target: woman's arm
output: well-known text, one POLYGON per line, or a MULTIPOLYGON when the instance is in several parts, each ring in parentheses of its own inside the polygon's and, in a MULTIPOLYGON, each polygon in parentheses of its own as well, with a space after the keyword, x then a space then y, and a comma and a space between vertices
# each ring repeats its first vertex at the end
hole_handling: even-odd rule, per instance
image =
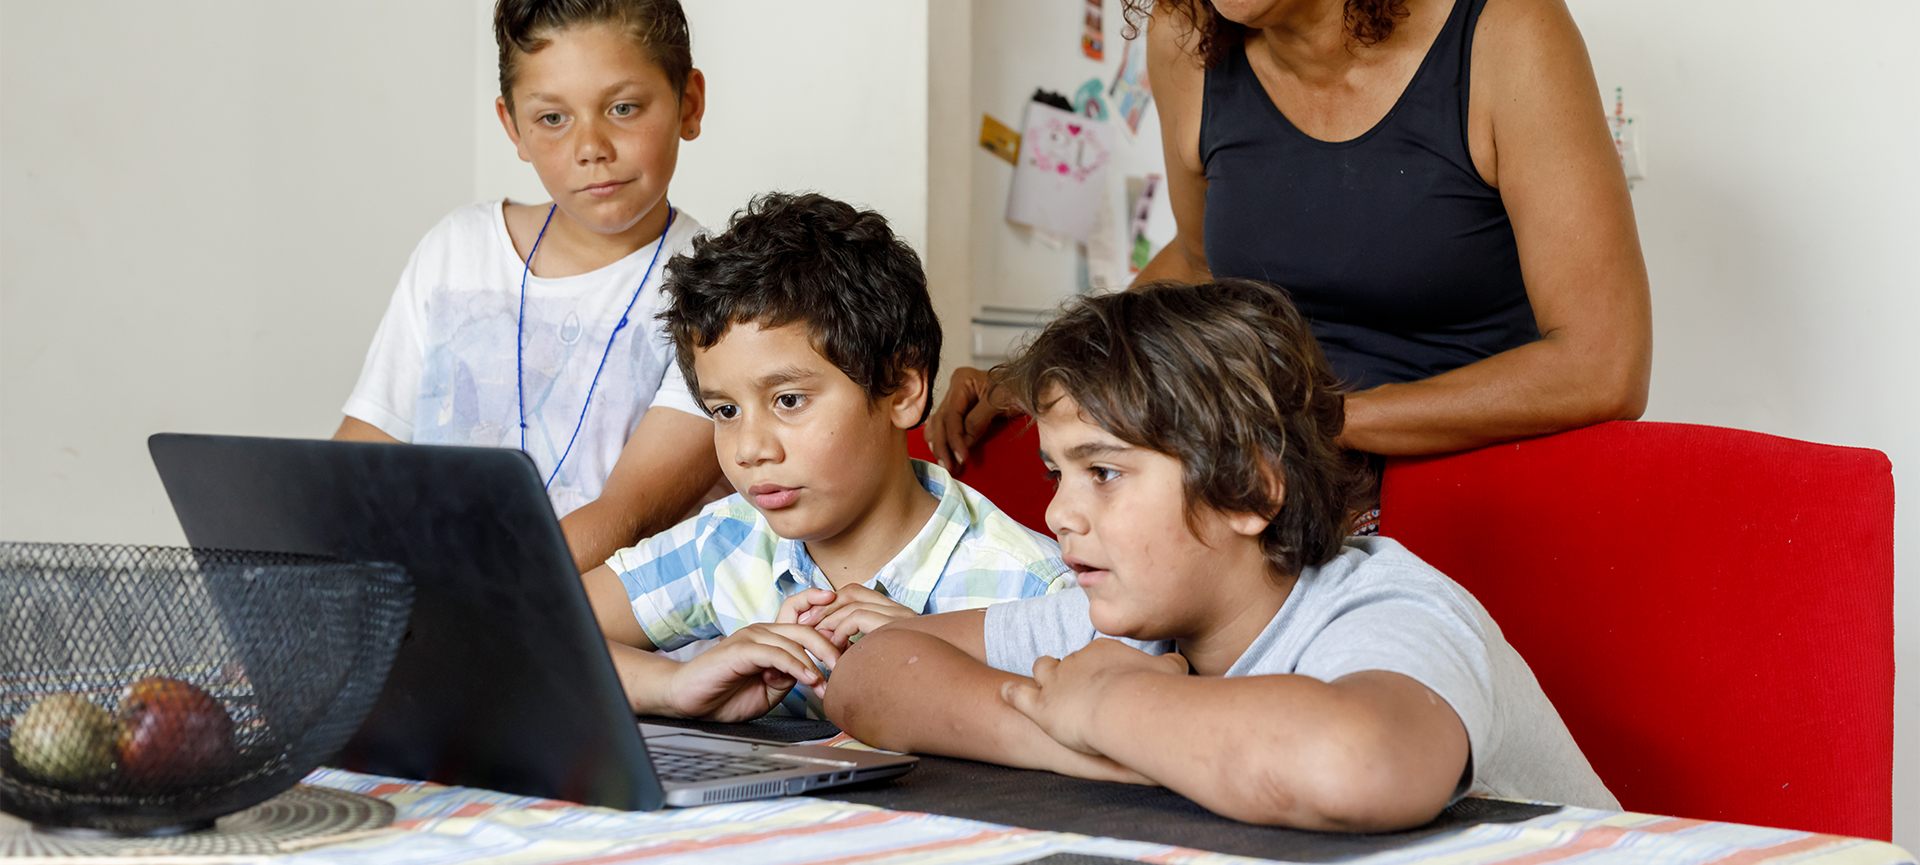
POLYGON ((569 513, 560 523, 577 566, 583 574, 600 565, 616 551, 673 526, 722 476, 714 451, 712 420, 661 406, 647 411, 628 439, 598 498, 569 513))
POLYGON ((1156 4, 1146 26, 1148 76, 1154 85, 1154 109, 1159 116, 1166 175, 1166 191, 1176 224, 1176 235, 1136 276, 1138 284, 1166 278, 1195 284, 1211 281, 1204 248, 1204 217, 1207 182, 1199 154, 1199 137, 1204 89, 1204 68, 1190 50, 1197 38, 1187 17, 1173 10, 1171 4, 1156 4))
POLYGON ((1060 745, 1000 698, 1002 686, 1025 678, 991 668, 983 662, 982 611, 975 610, 899 620, 864 637, 839 658, 824 701, 828 717, 844 731, 864 742, 884 749, 949 756, 1098 779, 1145 783, 1145 779, 1103 758, 1072 751, 1060 745))
POLYGON ((1500 191, 1513 225, 1526 289, 1543 339, 1426 380, 1378 387, 1348 397, 1345 446, 1380 454, 1422 454, 1459 450, 1506 439, 1556 432, 1608 420, 1638 418, 1646 406, 1652 349, 1650 292, 1628 190, 1596 97, 1598 90, 1585 47, 1569 12, 1560 0, 1497 0, 1488 4, 1476 30, 1469 128, 1478 169, 1500 191))

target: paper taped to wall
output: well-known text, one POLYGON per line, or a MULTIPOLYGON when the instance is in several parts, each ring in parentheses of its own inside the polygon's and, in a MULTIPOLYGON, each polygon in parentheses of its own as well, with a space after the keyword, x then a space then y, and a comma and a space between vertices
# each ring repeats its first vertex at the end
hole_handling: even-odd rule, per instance
POLYGON ((983 148, 1012 165, 1017 165, 1021 138, 1020 134, 990 115, 983 113, 979 144, 983 148))
POLYGON ((1108 91, 1115 110, 1125 122, 1130 135, 1137 135, 1142 118, 1152 98, 1150 81, 1147 73, 1144 38, 1127 40, 1121 65, 1108 91))
POLYGON ((1026 126, 1021 141, 1021 152, 1008 201, 1007 219, 1012 222, 1086 242, 1092 234, 1105 183, 1110 153, 1107 124, 1038 102, 1029 103, 1026 126))

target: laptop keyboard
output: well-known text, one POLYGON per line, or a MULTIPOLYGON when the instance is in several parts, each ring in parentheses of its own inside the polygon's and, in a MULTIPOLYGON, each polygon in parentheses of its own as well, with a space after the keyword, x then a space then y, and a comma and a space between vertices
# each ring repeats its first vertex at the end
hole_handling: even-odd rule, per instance
POLYGON ((694 750, 650 744, 648 750, 658 776, 665 780, 680 782, 696 782, 798 768, 794 763, 757 756, 694 750))

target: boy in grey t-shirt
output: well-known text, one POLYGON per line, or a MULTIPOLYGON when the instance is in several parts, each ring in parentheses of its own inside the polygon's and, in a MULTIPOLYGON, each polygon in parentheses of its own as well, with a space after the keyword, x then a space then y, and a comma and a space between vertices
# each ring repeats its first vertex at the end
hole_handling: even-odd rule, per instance
POLYGON ((1344 419, 1343 399, 1306 323, 1279 289, 1228 279, 1203 286, 1164 283, 1078 302, 996 374, 1016 404, 1037 420, 1043 457, 1059 479, 1047 516, 1080 589, 970 612, 905 620, 872 633, 839 659, 826 698, 827 714, 849 733, 881 747, 963 757, 1090 777, 1163 784, 1224 815, 1245 821, 1337 830, 1380 830, 1418 825, 1467 792, 1616 807, 1521 659, 1470 594, 1389 539, 1342 539, 1355 483, 1336 441, 1344 419))

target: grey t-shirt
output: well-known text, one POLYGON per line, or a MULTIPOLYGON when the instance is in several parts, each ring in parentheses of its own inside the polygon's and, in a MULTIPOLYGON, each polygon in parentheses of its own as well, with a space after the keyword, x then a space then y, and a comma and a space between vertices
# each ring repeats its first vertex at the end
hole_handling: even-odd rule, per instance
MULTIPOLYGON (((1470 775, 1452 797, 1477 794, 1617 810, 1619 804, 1595 774, 1525 662, 1508 643, 1482 606, 1466 590, 1389 538, 1351 538, 1339 556, 1322 566, 1304 569, 1282 608, 1225 675, 1301 674, 1328 682, 1362 671, 1389 671, 1416 679, 1448 702, 1465 726, 1470 740, 1470 775)), ((983 631, 989 664, 998 669, 1028 676, 1039 656, 1062 657, 1101 637, 1091 623, 1086 596, 1077 588, 1046 596, 996 604, 988 608, 983 631)), ((1155 655, 1173 651, 1173 643, 1121 640, 1155 655)))

